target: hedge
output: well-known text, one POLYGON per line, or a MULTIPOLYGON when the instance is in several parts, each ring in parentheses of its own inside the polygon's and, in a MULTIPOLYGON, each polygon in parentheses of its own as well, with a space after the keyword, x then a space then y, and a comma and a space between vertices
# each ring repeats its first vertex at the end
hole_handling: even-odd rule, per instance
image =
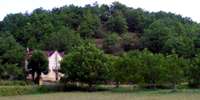
POLYGON ((33 83, 29 81, 25 81, 15 80, 0 80, 0 86, 19 86, 32 85, 33 83))
POLYGON ((47 93, 52 92, 56 92, 63 91, 62 89, 64 88, 60 86, 39 86, 35 85, 31 86, 32 85, 27 85, 25 86, 0 86, 0 96, 10 96, 17 95, 32 94, 47 93))

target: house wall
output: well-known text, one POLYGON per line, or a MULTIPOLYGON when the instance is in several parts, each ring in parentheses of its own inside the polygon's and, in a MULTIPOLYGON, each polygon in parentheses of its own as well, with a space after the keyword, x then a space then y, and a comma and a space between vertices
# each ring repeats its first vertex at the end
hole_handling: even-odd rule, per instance
POLYGON ((49 65, 48 66, 50 71, 57 70, 55 69, 60 69, 60 63, 62 59, 62 58, 58 52, 56 50, 48 59, 49 61, 49 65))
POLYGON ((60 80, 60 79, 63 75, 63 74, 58 72, 56 75, 55 69, 56 70, 60 69, 60 63, 62 59, 62 58, 58 52, 56 50, 52 55, 48 57, 49 63, 48 65, 49 71, 46 75, 42 73, 42 75, 41 76, 43 81, 55 81, 60 80), (56 78, 57 75, 57 80, 56 78))
MULTIPOLYGON (((54 51, 56 52, 53 52, 53 54, 49 55, 48 59, 49 63, 48 64, 48 68, 49 70, 47 74, 42 73, 41 76, 42 81, 49 81, 53 82, 61 80, 59 79, 65 75, 59 72, 57 73, 56 74, 55 70, 60 69, 60 63, 62 59, 62 57, 58 51, 54 51)), ((27 72, 28 70, 28 56, 26 60, 25 58, 25 68, 27 72)), ((32 78, 30 74, 27 75, 27 79, 33 80, 32 79, 32 78)))

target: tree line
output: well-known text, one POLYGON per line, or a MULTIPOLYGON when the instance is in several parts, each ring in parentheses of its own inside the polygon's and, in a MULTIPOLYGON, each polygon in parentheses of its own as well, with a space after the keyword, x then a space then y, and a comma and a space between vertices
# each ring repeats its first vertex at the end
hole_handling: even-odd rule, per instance
MULTIPOLYGON (((200 24, 191 20, 190 18, 184 17, 171 13, 167 13, 162 11, 158 12, 149 12, 139 8, 135 9, 124 5, 118 2, 114 2, 110 5, 99 5, 96 3, 82 7, 72 5, 55 8, 51 10, 46 10, 42 8, 39 8, 30 13, 24 13, 8 14, 0 24, 0 79, 22 79, 25 77, 24 66, 24 59, 27 47, 39 50, 52 50, 65 51, 70 62, 63 61, 63 64, 70 69, 70 66, 75 66, 79 68, 80 63, 72 63, 75 59, 74 55, 81 54, 79 60, 85 60, 84 55, 87 55, 87 50, 83 54, 85 48, 94 52, 102 52, 95 55, 94 58, 90 58, 90 53, 88 53, 90 61, 83 63, 83 68, 88 68, 93 66, 88 64, 89 62, 93 62, 95 66, 100 67, 91 70, 99 69, 101 71, 101 67, 97 63, 107 64, 101 66, 115 66, 113 70, 116 68, 121 68, 121 71, 108 76, 114 76, 118 74, 119 79, 114 79, 119 82, 123 80, 127 82, 155 84, 160 84, 171 79, 174 72, 178 75, 173 76, 174 80, 168 83, 176 84, 180 81, 188 79, 189 77, 198 78, 199 73, 197 69, 200 67, 198 63, 200 43, 200 24), (83 44, 88 41, 93 42, 98 39, 103 41, 95 45, 102 45, 98 49, 91 46, 88 48, 83 44), (81 49, 77 52, 74 48, 81 49), (122 72, 125 71, 131 71, 130 73, 122 72), (94 61, 98 58, 100 60, 94 61), (99 58, 101 54, 102 58, 99 58), (173 71, 169 71, 170 68, 173 71)), ((80 73, 79 74, 68 78, 74 82, 79 75, 84 75, 89 73, 80 73)), ((199 84, 197 79, 191 79, 187 82, 199 84)), ((97 76, 110 68, 102 68, 105 70, 96 74, 90 73, 94 76, 97 76)), ((89 77, 95 81, 103 78, 94 79, 90 76, 89 77)), ((78 81, 88 81, 88 79, 82 79, 78 81)))
POLYGON ((198 55, 192 59, 187 59, 178 56, 175 52, 171 54, 167 55, 160 53, 153 53, 149 50, 145 49, 141 51, 136 50, 134 51, 125 52, 117 56, 103 53, 103 51, 97 48, 94 43, 85 43, 80 46, 73 49, 73 51, 65 56, 61 63, 61 70, 65 75, 64 80, 68 82, 76 82, 87 83, 91 86, 97 83, 115 82, 116 86, 118 86, 121 84, 136 84, 147 87, 152 88, 160 87, 171 88, 175 88, 182 83, 187 82, 189 86, 195 87, 199 87, 200 82, 199 79, 199 69, 200 56, 198 55))

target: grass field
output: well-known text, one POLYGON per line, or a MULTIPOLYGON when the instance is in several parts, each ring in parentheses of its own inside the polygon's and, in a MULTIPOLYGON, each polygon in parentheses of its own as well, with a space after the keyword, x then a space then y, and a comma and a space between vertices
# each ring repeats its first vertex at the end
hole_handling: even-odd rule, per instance
POLYGON ((200 100, 200 93, 198 89, 197 92, 193 91, 176 92, 172 93, 174 92, 158 91, 150 91, 132 92, 124 92, 120 93, 114 92, 74 92, 56 93, 40 94, 28 95, 18 96, 14 96, 0 97, 0 100, 200 100))

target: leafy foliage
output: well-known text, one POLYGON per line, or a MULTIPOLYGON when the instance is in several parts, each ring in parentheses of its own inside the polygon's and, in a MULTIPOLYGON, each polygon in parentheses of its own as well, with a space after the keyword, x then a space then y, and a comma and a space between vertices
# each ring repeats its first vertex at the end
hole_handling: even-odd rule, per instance
POLYGON ((89 84, 90 86, 96 82, 105 80, 109 71, 109 66, 108 68, 109 62, 109 61, 106 55, 100 50, 96 48, 94 44, 89 43, 85 43, 85 44, 75 48, 74 49, 72 52, 65 56, 61 64, 62 71, 65 73, 66 77, 67 80, 72 81, 72 82, 77 81, 89 84))
POLYGON ((89 11, 85 11, 84 15, 83 16, 82 22, 80 24, 80 35, 83 37, 94 37, 98 32, 100 25, 100 20, 98 16, 93 14, 89 11))
POLYGON ((44 40, 44 42, 43 46, 45 50, 55 50, 69 52, 74 46, 78 46, 78 45, 81 41, 81 39, 78 33, 74 32, 74 31, 64 27, 62 28, 57 32, 49 34, 46 37, 45 35, 43 42, 44 40))
POLYGON ((188 71, 188 74, 189 78, 188 76, 189 80, 190 86, 195 87, 199 87, 200 83, 199 77, 200 73, 199 71, 200 67, 200 59, 199 61, 200 57, 198 54, 192 61, 192 65, 190 67, 188 71))
POLYGON ((120 41, 120 36, 119 38, 118 34, 114 33, 111 33, 104 39, 103 43, 103 47, 105 52, 108 53, 116 54, 116 53, 120 52, 121 47, 120 49, 121 44, 120 41))
POLYGON ((21 61, 22 61, 24 57, 24 53, 23 48, 21 45, 16 42, 12 35, 10 35, 6 33, 1 33, 0 42, 0 71, 1 71, 0 75, 0 79, 16 79, 21 77, 23 73, 22 72, 23 68, 21 68, 21 61))
POLYGON ((184 75, 184 70, 187 66, 188 64, 186 60, 182 58, 179 58, 176 54, 165 56, 161 54, 154 54, 146 50, 142 51, 132 51, 125 54, 121 57, 114 61, 113 68, 114 68, 113 73, 114 80, 115 80, 118 82, 132 82, 135 84, 143 84, 151 87, 155 87, 158 85, 169 85, 174 87, 175 89, 176 84, 177 84, 185 79, 183 79, 184 75))
POLYGON ((115 32, 121 34, 127 32, 127 27, 128 29, 126 20, 122 15, 121 16, 119 12, 119 15, 117 12, 117 14, 112 16, 108 19, 107 26, 107 30, 113 32, 115 32))
POLYGON ((42 51, 36 50, 35 51, 34 50, 30 59, 29 58, 28 68, 29 68, 32 75, 32 78, 34 82, 38 84, 40 79, 41 72, 43 72, 47 71, 48 62, 47 58, 42 51), (35 77, 35 72, 37 75, 36 79, 35 77))

